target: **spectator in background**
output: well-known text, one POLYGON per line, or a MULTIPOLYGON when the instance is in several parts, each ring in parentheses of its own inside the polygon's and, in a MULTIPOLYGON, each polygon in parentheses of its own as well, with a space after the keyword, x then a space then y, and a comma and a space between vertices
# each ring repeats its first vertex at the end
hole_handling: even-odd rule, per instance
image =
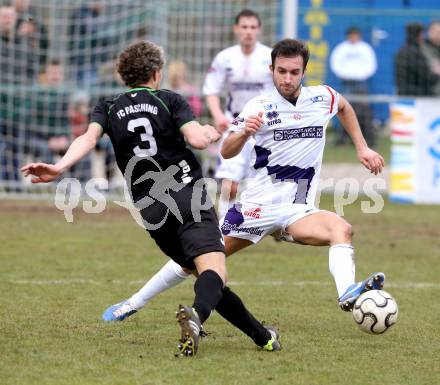
POLYGON ((168 66, 168 80, 169 86, 171 90, 182 95, 187 99, 188 103, 192 109, 194 114, 196 118, 199 118, 202 114, 203 107, 202 102, 198 94, 196 87, 188 83, 187 78, 187 68, 186 64, 182 61, 171 61, 168 66))
POLYGON ((71 130, 72 137, 75 139, 85 133, 87 129, 89 123, 90 107, 90 98, 87 92, 83 91, 75 92, 71 98, 68 114, 71 130))
POLYGON ((2 45, 6 44, 13 41, 16 36, 15 29, 16 24, 17 20, 17 14, 15 10, 12 6, 0 6, 0 34, 2 45))
POLYGON ((95 85, 98 81, 98 65, 107 59, 101 48, 108 45, 109 41, 105 36, 105 21, 100 17, 105 9, 105 2, 102 0, 96 0, 90 2, 72 13, 69 33, 71 40, 70 47, 72 55, 70 61, 76 68, 76 80, 80 86, 90 86, 95 85))
POLYGON ((0 6, 0 84, 12 82, 15 72, 14 57, 18 40, 15 31, 15 27, 17 19, 17 15, 15 9, 11 6, 0 6))
POLYGON ((64 76, 64 69, 58 60, 52 60, 47 65, 45 71, 41 73, 39 80, 39 85, 30 117, 31 124, 29 124, 27 141, 28 145, 28 149, 32 156, 44 162, 53 162, 53 156, 56 154, 63 154, 68 147, 70 134, 69 131, 69 122, 64 113, 68 110, 68 92, 63 88, 64 76))
POLYGON ((400 49, 395 57, 395 77, 398 95, 417 96, 434 96, 434 89, 438 76, 432 72, 427 59, 422 50, 423 36, 423 25, 416 23, 411 23, 406 26, 406 44, 400 49))
POLYGON ((19 82, 20 76, 20 68, 18 65, 19 39, 15 32, 15 28, 17 17, 15 9, 11 6, 0 6, 0 181, 7 181, 7 188, 11 187, 14 190, 18 190, 18 185, 20 177, 18 168, 23 159, 24 143, 26 108, 27 101, 22 99, 20 94, 13 85, 19 82))
POLYGON ((0 83, 3 84, 13 82, 15 77, 16 71, 15 54, 17 50, 18 42, 18 37, 15 28, 17 20, 17 14, 15 10, 12 6, 0 6, 0 83))
POLYGON ((32 63, 35 73, 38 73, 40 68, 45 68, 47 57, 47 52, 49 44, 46 27, 31 11, 31 0, 14 0, 13 5, 17 14, 17 20, 15 28, 17 36, 28 39, 28 44, 35 53, 35 63, 32 63))
POLYGON ((434 88, 434 95, 440 97, 440 20, 431 23, 428 29, 428 35, 422 46, 422 50, 426 57, 432 73, 437 77, 434 88))
MULTIPOLYGON (((31 124, 29 127, 27 140, 28 146, 28 150, 34 158, 38 159, 43 162, 54 162, 55 158, 64 154, 70 143, 72 134, 74 129, 78 130, 78 126, 72 127, 70 99, 70 93, 68 88, 65 83, 64 68, 58 60, 52 60, 47 65, 45 70, 40 77, 39 87, 35 98, 36 102, 31 111, 30 120, 31 124)), ((71 171, 71 176, 83 181, 87 181, 91 176, 91 156, 83 158, 71 171)))
MULTIPOLYGON (((367 80, 375 74, 377 69, 377 61, 375 53, 372 47, 366 42, 362 40, 362 36, 360 31, 356 26, 352 26, 346 32, 346 39, 335 47, 330 56, 330 67, 334 74, 341 80, 342 86, 342 93, 350 95, 368 95, 368 90, 367 80)), ((375 147, 376 142, 376 132, 373 122, 373 115, 370 107, 368 103, 355 100, 351 102, 359 121, 364 136, 369 146, 375 147)), ((348 137, 342 127, 337 126, 336 139, 336 144, 343 144, 348 137)))
MULTIPOLYGON (((68 116, 70 127, 71 139, 74 140, 85 133, 88 127, 90 114, 90 98, 88 93, 84 91, 78 91, 72 95, 69 103, 68 116)), ((89 155, 79 161, 70 171, 70 176, 76 178, 85 184, 92 176, 92 161, 90 153, 89 155)))

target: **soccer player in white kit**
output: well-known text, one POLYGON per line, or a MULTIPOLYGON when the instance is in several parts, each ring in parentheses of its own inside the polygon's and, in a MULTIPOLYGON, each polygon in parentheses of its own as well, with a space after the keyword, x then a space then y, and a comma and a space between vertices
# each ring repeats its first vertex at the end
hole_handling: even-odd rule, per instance
MULTIPOLYGON (((258 14, 252 10, 244 9, 236 16, 233 30, 239 43, 219 52, 215 57, 209 69, 204 82, 203 90, 209 110, 214 120, 214 124, 219 132, 225 132, 230 126, 232 121, 242 110, 247 101, 256 96, 269 91, 273 88, 272 75, 269 69, 271 48, 258 42, 258 38, 261 32, 261 20, 258 14), (220 96, 224 91, 226 95, 226 101, 224 111, 220 102, 220 96)), ((253 146, 250 140, 239 154, 229 159, 223 159, 219 154, 215 177, 222 181, 220 198, 218 206, 219 217, 224 216, 230 205, 235 200, 239 182, 247 176, 250 154, 253 146)))
MULTIPOLYGON (((224 236, 226 256, 261 240, 266 235, 276 233, 282 240, 316 246, 329 245, 329 268, 336 284, 339 305, 342 310, 350 311, 359 295, 368 290, 382 288, 386 277, 382 272, 374 273, 363 281, 355 282, 354 250, 352 244, 352 226, 333 212, 318 209, 314 204, 325 142, 325 129, 330 119, 336 114, 353 141, 360 162, 374 174, 380 173, 384 166, 384 160, 379 154, 369 148, 363 136, 353 109, 344 97, 328 86, 305 87, 301 85, 309 57, 309 51, 303 42, 292 39, 284 39, 275 45, 272 52, 273 91, 253 99, 247 103, 243 111, 232 123, 231 132, 224 142, 221 150, 224 157, 229 158, 239 153, 251 136, 255 140, 250 166, 251 173, 246 190, 242 193, 241 198, 227 213, 221 222, 221 229, 224 236)), ((161 281, 163 288, 173 286, 184 278, 181 269, 174 268, 174 275, 171 271, 173 265, 168 262, 168 275, 158 273, 151 280, 161 281)), ((134 304, 142 302, 141 290, 128 300, 134 304)), ((122 321, 131 312, 117 315, 110 320, 122 321)))
POLYGON ((385 278, 384 273, 375 273, 362 282, 355 283, 354 251, 352 244, 352 229, 350 224, 333 212, 318 209, 315 205, 315 199, 325 143, 325 129, 330 119, 336 114, 353 141, 359 159, 364 166, 374 174, 380 173, 384 166, 384 160, 379 154, 369 148, 363 136, 353 109, 346 99, 328 86, 303 87, 301 83, 304 76, 309 56, 308 48, 299 40, 285 39, 276 44, 272 51, 272 69, 275 88, 272 92, 250 100, 240 115, 233 123, 230 134, 222 145, 222 155, 226 158, 235 156, 252 135, 255 141, 251 162, 251 172, 246 189, 237 203, 228 211, 221 224, 228 255, 262 239, 266 235, 276 233, 283 240, 316 246, 329 245, 329 267, 336 284, 340 307, 347 311, 351 310, 357 297, 367 290, 382 288, 385 278))

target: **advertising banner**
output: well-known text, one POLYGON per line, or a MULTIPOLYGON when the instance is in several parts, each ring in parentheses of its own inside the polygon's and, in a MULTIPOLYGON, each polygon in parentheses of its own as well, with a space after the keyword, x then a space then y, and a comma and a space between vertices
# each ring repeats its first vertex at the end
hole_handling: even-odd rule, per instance
POLYGON ((390 105, 391 120, 391 156, 390 189, 389 193, 391 201, 406 203, 424 203, 429 204, 440 203, 440 100, 436 99, 419 99, 400 101, 390 105))

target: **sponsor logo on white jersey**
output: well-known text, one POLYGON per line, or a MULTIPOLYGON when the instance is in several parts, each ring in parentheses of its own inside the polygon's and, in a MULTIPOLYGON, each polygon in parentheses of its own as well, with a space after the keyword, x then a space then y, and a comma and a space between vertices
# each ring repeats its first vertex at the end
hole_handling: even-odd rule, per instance
POLYGON ((277 104, 275 103, 267 103, 269 104, 264 104, 263 107, 265 110, 270 110, 277 109, 277 104))
POLYGON ((253 209, 249 209, 244 212, 244 216, 246 216, 254 218, 259 219, 261 215, 261 208, 255 208, 253 209))

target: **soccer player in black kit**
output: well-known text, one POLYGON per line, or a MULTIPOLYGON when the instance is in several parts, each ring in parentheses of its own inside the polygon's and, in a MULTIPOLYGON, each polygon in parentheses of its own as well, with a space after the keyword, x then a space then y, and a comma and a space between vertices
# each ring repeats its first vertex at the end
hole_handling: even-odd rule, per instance
POLYGON ((197 351, 202 325, 214 309, 227 320, 253 339, 256 344, 269 351, 280 350, 278 334, 272 327, 264 326, 251 315, 238 296, 225 286, 226 272, 224 246, 216 215, 203 186, 201 167, 191 151, 186 146, 186 142, 198 149, 204 149, 222 136, 210 125, 201 125, 195 121, 191 109, 183 97, 173 92, 159 89, 164 63, 163 49, 151 42, 141 41, 128 46, 118 57, 118 72, 129 89, 110 100, 99 102, 93 112, 87 132, 75 139, 62 159, 54 165, 42 163, 31 163, 21 168, 24 176, 33 175, 32 183, 50 182, 57 178, 93 149, 102 132, 108 134, 114 147, 118 166, 123 172, 135 206, 139 209, 145 227, 163 252, 183 267, 195 271, 198 276, 194 286, 195 298, 192 307, 180 305, 176 314, 181 330, 181 335, 178 347, 180 356, 193 356, 197 351))

